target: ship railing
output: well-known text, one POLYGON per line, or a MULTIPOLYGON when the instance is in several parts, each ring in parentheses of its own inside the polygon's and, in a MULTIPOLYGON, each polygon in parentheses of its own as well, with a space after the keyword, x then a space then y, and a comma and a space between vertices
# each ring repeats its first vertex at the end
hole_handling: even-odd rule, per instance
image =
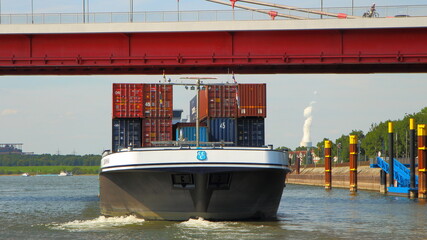
MULTIPOLYGON (((253 11, 234 9, 236 10, 212 10, 190 11, 149 11, 121 12, 97 12, 75 13, 30 13, 16 14, 0 13, 0 24, 74 24, 97 23, 146 23, 169 22, 197 22, 220 21, 251 21, 255 20, 260 21, 271 21, 271 17, 267 14, 253 11)), ((396 17, 417 17, 426 16, 427 9, 427 5, 402 5, 398 6, 376 6, 376 10, 379 14, 379 18, 396 17)), ((336 13, 341 13, 354 16, 362 16, 370 6, 362 6, 360 7, 330 7, 321 9, 317 8, 309 8, 312 10, 321 10, 325 12, 336 13)), ((304 12, 296 12, 292 10, 273 8, 258 10, 274 11, 283 15, 293 15, 299 17, 310 19, 329 19, 334 18, 329 16, 321 16, 316 14, 304 12)), ((279 15, 274 20, 283 20, 288 19, 279 15)))

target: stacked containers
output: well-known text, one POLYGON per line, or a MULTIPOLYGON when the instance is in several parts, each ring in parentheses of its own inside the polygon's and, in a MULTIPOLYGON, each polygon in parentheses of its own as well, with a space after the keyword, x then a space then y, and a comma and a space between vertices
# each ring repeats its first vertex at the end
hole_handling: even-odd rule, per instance
POLYGON ((172 140, 173 93, 171 85, 157 84, 113 84, 113 151, 131 146, 135 147, 148 146, 152 146, 152 141, 168 141, 172 140))
POLYGON ((265 119, 267 115, 266 108, 266 84, 238 84, 238 98, 239 100, 237 126, 237 145, 249 147, 253 146, 256 147, 265 145, 265 119))
POLYGON ((264 125, 266 114, 266 84, 239 84, 237 85, 213 85, 209 86, 204 90, 200 91, 199 96, 199 116, 202 121, 208 123, 209 135, 209 141, 216 142, 224 141, 225 142, 233 142, 238 146, 246 146, 257 147, 265 145, 265 129, 264 125))

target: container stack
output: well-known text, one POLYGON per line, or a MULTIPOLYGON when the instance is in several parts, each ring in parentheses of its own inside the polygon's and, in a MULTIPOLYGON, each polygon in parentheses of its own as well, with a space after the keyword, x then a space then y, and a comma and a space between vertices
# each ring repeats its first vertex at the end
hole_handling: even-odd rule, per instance
MULTIPOLYGON (((206 124, 208 128, 208 140, 211 142, 234 142, 236 146, 258 147, 265 145, 265 126, 264 126, 266 115, 266 84, 240 84, 236 85, 211 85, 200 91, 199 96, 199 118, 201 122, 206 124)), ((195 100, 190 101, 190 111, 195 108, 195 100)), ((194 120, 194 117, 189 118, 194 120)))
POLYGON ((112 128, 112 150, 115 152, 121 148, 134 147, 148 147, 153 146, 152 141, 172 141, 173 91, 172 85, 160 84, 121 84, 113 84, 113 107, 112 111, 113 115, 112 128))

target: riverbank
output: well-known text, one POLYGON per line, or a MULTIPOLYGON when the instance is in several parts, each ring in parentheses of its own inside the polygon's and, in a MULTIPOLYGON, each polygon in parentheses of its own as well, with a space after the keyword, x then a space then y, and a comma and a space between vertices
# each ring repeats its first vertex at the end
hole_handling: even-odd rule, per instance
MULTIPOLYGON (((296 184, 316 186, 325 186, 325 170, 323 166, 318 167, 311 166, 307 167, 301 167, 298 175, 295 170, 292 173, 288 175, 286 182, 292 184, 296 184)), ((361 190, 367 190, 380 191, 380 169, 376 168, 371 168, 368 166, 358 166, 358 181, 357 188, 361 190)), ((332 188, 336 187, 341 188, 349 188, 350 182, 349 183, 350 170, 348 166, 339 166, 332 168, 332 188)))
POLYGON ((53 174, 58 174, 62 171, 70 172, 76 175, 95 175, 99 173, 100 167, 98 166, 0 166, 0 176, 20 175, 24 173, 29 173, 30 175, 53 174))

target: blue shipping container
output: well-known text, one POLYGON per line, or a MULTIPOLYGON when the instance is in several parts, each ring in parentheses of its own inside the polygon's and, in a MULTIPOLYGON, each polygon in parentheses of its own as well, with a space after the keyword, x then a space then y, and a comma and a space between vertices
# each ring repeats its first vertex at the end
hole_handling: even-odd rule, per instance
MULTIPOLYGON (((196 127, 182 127, 176 129, 176 139, 177 141, 181 140, 192 141, 196 141, 196 127)), ((207 127, 200 127, 199 130, 199 141, 202 142, 206 142, 208 141, 207 136, 207 127)))
POLYGON ((209 130, 210 128, 209 137, 209 141, 214 142, 220 142, 222 141, 227 142, 231 142, 236 143, 236 119, 234 118, 211 118, 209 122, 209 130))

